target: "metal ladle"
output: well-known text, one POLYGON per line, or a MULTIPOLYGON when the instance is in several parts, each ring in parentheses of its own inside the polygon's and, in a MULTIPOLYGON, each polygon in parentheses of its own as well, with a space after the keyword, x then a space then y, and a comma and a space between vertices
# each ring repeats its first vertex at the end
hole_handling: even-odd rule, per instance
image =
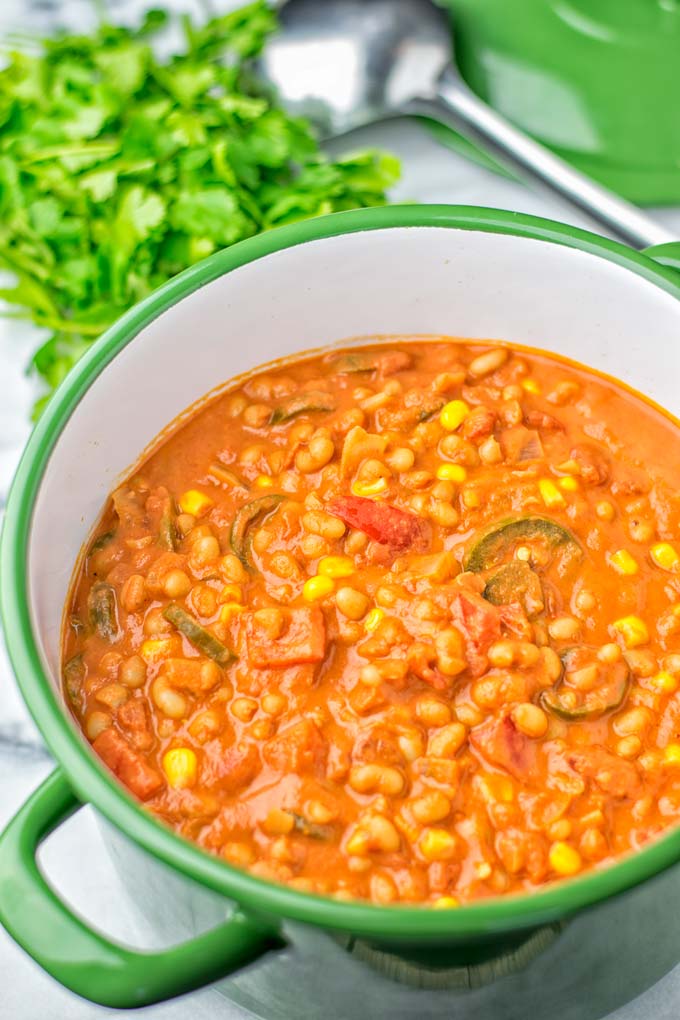
POLYGON ((590 179, 505 120, 472 92, 456 69, 451 26, 446 12, 428 0, 288 0, 279 7, 280 30, 270 40, 259 62, 261 72, 276 89, 283 104, 289 111, 308 117, 326 139, 383 119, 412 114, 425 115, 457 130, 489 153, 497 162, 522 179, 547 187, 636 249, 667 243, 678 239, 630 203, 590 179))

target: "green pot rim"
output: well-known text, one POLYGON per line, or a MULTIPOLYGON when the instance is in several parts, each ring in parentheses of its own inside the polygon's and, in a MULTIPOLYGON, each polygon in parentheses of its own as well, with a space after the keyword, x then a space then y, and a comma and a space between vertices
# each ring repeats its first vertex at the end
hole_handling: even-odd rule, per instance
POLYGON ((417 938, 454 941, 535 926, 575 912, 634 886, 680 860, 680 828, 601 871, 554 884, 534 893, 502 897, 442 911, 416 907, 385 907, 339 901, 300 892, 250 876, 174 834, 129 796, 85 744, 56 697, 41 663, 28 608, 26 565, 35 500, 53 447, 83 394, 111 361, 149 322, 203 285, 232 270, 276 252, 312 241, 365 230, 430 227, 508 234, 558 244, 602 257, 648 280, 680 300, 680 281, 677 274, 619 243, 556 222, 516 213, 474 207, 435 205, 407 205, 344 212, 298 223, 254 237, 216 254, 178 275, 128 312, 95 343, 60 386, 33 431, 16 472, 8 500, 0 550, 0 605, 9 655, 25 701, 48 746, 83 803, 90 803, 133 841, 180 872, 263 916, 287 918, 397 943, 417 938))

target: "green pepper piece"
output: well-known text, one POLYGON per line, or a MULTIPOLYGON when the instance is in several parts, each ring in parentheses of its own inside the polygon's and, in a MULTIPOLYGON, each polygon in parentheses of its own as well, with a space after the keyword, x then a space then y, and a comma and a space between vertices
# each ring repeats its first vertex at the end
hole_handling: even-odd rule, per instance
POLYGON ((434 398, 430 400, 426 398, 423 403, 419 412, 418 419, 420 423, 427 421, 431 419, 442 410, 446 402, 445 399, 438 399, 434 398))
POLYGON ((95 552, 105 547, 114 538, 116 533, 115 529, 110 530, 110 531, 103 533, 95 538, 89 548, 88 552, 88 556, 92 555, 95 552))
POLYGON ((340 354, 330 359, 329 364, 336 373, 341 374, 349 374, 370 373, 376 370, 378 366, 377 356, 375 353, 361 352, 357 351, 340 354))
POLYGON ((63 670, 63 675, 64 687, 68 698, 72 705, 77 709, 81 708, 82 690, 82 685, 85 678, 85 667, 82 653, 78 653, 65 663, 63 670))
POLYGON ((118 636, 117 604, 115 592, 112 586, 104 582, 99 582, 93 585, 88 597, 88 608, 90 623, 100 636, 111 642, 118 636))
POLYGON ((171 603, 163 610, 163 616, 201 652, 222 666, 227 666, 237 658, 234 653, 211 633, 197 622, 189 613, 176 603, 171 603))
POLYGON ((335 410, 336 404, 331 395, 324 391, 309 391, 305 393, 293 395, 272 411, 268 424, 274 425, 286 422, 302 414, 317 412, 330 412, 335 410))
POLYGON ((542 539, 553 549, 563 546, 569 546, 575 554, 582 552, 579 543, 570 531, 552 519, 539 516, 526 516, 509 518, 491 526, 474 543, 464 559, 465 570, 476 572, 492 568, 507 554, 514 543, 542 539))
POLYGON ((505 605, 518 602, 524 609, 529 620, 544 610, 544 597, 541 582, 538 576, 527 563, 520 561, 513 561, 500 567, 487 581, 483 594, 484 598, 495 605, 505 605))
POLYGON ((625 661, 621 660, 615 663, 605 665, 596 659, 596 649, 582 647, 565 649, 561 654, 565 672, 555 687, 543 691, 540 698, 542 706, 563 721, 574 722, 593 720, 620 708, 626 698, 630 683, 630 671, 625 661), (592 664, 596 664, 604 678, 593 689, 584 691, 570 686, 564 681, 570 671, 592 664), (568 693, 572 697, 565 697, 568 693))
POLYGON ((248 532, 251 526, 255 521, 264 517, 276 509, 286 497, 276 494, 271 494, 251 501, 240 508, 235 517, 230 532, 230 542, 232 549, 246 568, 252 569, 253 565, 250 553, 250 543, 248 537, 248 532))
POLYGON ((177 537, 176 516, 174 504, 172 498, 168 496, 164 503, 159 525, 158 544, 169 551, 175 551, 177 547, 177 537))
POLYGON ((330 826, 309 822, 302 816, 291 811, 294 819, 294 830, 304 835, 313 838, 323 840, 327 840, 331 839, 333 835, 333 831, 330 826))

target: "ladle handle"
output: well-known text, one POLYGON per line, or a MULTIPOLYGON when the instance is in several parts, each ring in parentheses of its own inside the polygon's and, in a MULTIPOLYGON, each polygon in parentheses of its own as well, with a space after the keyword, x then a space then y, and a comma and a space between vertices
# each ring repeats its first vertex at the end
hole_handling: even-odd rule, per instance
POLYGON ((437 92, 433 100, 415 101, 414 112, 424 113, 460 131, 464 136, 477 143, 501 164, 521 178, 547 187, 564 198, 630 245, 638 249, 673 241, 678 239, 633 205, 595 182, 515 127, 481 100, 464 82, 453 67, 445 70, 439 80, 437 92))

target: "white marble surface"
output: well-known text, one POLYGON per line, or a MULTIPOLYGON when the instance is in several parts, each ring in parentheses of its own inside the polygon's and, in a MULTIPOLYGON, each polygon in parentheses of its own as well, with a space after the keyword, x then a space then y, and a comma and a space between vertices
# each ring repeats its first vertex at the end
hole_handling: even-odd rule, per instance
MULTIPOLYGON (((394 195, 394 199, 484 205, 520 210, 580 222, 550 199, 533 195, 519 185, 485 171, 437 145, 420 125, 403 121, 366 130, 342 145, 381 144, 398 152, 404 160, 404 177, 394 195)), ((102 850, 102 839, 89 810, 83 811, 46 844, 44 856, 46 869, 59 888, 84 914, 110 934, 138 945, 144 945, 133 914, 126 908, 118 880, 102 850)), ((53 766, 17 693, 9 664, 0 648, 0 829, 53 766)), ((35 1020, 39 1017, 86 1020, 112 1015, 110 1011, 80 1000, 55 984, 0 930, 0 1020, 35 1020)), ((24 371, 37 337, 30 328, 0 319, 0 380, 3 386, 0 407, 0 508, 29 430, 29 413, 37 388, 24 371)), ((673 1020, 680 1014, 680 965, 646 993, 613 1014, 612 1020, 673 1020)), ((209 989, 169 1004, 142 1010, 134 1015, 152 1020, 202 1020, 209 1017, 238 1020, 246 1014, 209 989)), ((655 213, 680 234, 680 208, 655 213)), ((0 28, 7 10, 3 1, 0 28)), ((73 3, 73 9, 85 10, 81 3, 73 3)))

